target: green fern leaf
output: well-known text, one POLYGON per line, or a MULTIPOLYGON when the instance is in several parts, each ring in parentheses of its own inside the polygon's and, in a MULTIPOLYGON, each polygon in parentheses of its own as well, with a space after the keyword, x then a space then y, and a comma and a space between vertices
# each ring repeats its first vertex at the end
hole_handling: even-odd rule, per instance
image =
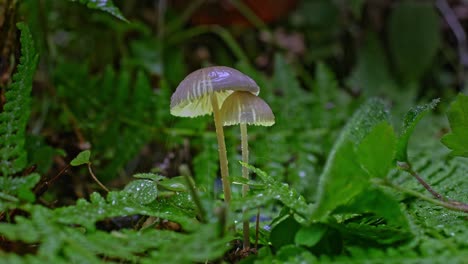
POLYGON ((31 191, 34 187, 39 181, 41 175, 34 173, 24 177, 0 177, 0 212, 10 208, 16 208, 20 200, 26 201, 33 202, 35 198, 34 193, 31 191))
MULTIPOLYGON (((96 193, 91 195, 90 201, 80 199, 75 206, 62 207, 52 210, 39 205, 26 204, 20 208, 24 211, 28 212, 28 216, 16 216, 13 223, 0 222, 0 236, 7 241, 21 241, 27 244, 34 244, 36 249, 33 256, 17 257, 9 255, 6 259, 16 263, 28 262, 32 259, 39 263, 49 259, 56 263, 103 263, 110 259, 120 260, 117 262, 146 263, 189 263, 213 260, 222 256, 229 249, 228 242, 233 238, 221 235, 216 231, 220 229, 217 223, 201 224, 195 218, 195 211, 192 203, 187 193, 178 192, 172 196, 158 199, 149 203, 148 200, 142 201, 139 198, 156 193, 154 188, 140 188, 143 181, 153 184, 156 183, 149 180, 137 180, 128 185, 123 191, 109 193, 106 199, 96 193), (176 222, 182 226, 184 233, 148 228, 141 230, 128 230, 122 229, 110 232, 100 231, 96 226, 96 222, 121 216, 135 216, 151 216, 176 222), (183 252, 183 254, 174 254, 174 252, 183 252)), ((3 255, 0 251, 0 256, 5 259, 3 255)))
POLYGON ((163 198, 150 204, 145 205, 136 200, 135 197, 143 195, 142 193, 130 196, 127 191, 111 192, 107 195, 107 200, 97 193, 92 193, 90 202, 82 199, 78 200, 76 205, 57 209, 54 213, 57 220, 62 223, 75 224, 79 224, 93 231, 96 222, 107 218, 121 216, 135 215, 139 214, 144 215, 158 217, 180 223, 184 229, 191 230, 196 227, 195 212, 194 208, 183 208, 173 205, 178 203, 183 204, 182 200, 188 204, 189 202, 187 194, 182 193, 170 198, 163 198))
POLYGON ((0 115, 0 173, 4 176, 12 175, 19 172, 24 169, 27 163, 27 153, 24 146, 26 138, 25 133, 28 120, 29 121, 32 83, 38 60, 38 55, 34 47, 32 36, 29 29, 26 24, 21 23, 17 25, 21 32, 21 56, 17 71, 13 77, 13 83, 7 89, 5 94, 6 102, 0 115))
POLYGON ((159 102, 155 102, 157 97, 153 92, 147 76, 142 72, 137 72, 135 80, 132 79, 133 72, 125 70, 116 73, 110 66, 101 74, 88 78, 89 69, 86 65, 70 64, 62 63, 58 75, 58 94, 68 107, 69 111, 65 114, 78 121, 78 126, 83 131, 84 137, 91 143, 94 158, 93 163, 97 168, 96 173, 100 179, 108 180, 117 175, 124 168, 128 161, 135 157, 146 143, 153 137, 158 127, 158 114, 165 111, 155 111, 159 102))

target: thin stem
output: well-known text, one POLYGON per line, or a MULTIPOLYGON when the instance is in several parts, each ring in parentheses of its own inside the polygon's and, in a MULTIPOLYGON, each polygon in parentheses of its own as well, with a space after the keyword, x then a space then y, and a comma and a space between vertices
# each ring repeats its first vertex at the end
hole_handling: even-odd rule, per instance
POLYGON ((397 190, 401 192, 421 199, 434 204, 437 205, 444 207, 451 210, 464 212, 468 214, 468 206, 457 202, 451 203, 446 202, 426 196, 416 191, 402 187, 391 182, 387 180, 383 180, 385 181, 378 181, 378 184, 380 184, 384 186, 390 187, 397 190))
POLYGON ((91 175, 91 176, 101 188, 105 190, 106 192, 110 192, 109 189, 106 188, 97 178, 93 172, 91 167, 91 163, 86 164, 88 165, 88 169, 91 175))
MULTIPOLYGON (((244 122, 240 124, 241 136, 241 144, 242 156, 242 160, 244 163, 248 163, 249 161, 248 140, 247 131, 247 126, 244 122)), ((244 249, 250 248, 249 222, 249 220, 245 219, 246 215, 246 212, 244 208, 243 213, 244 218, 243 225, 243 245, 244 249)), ((249 172, 247 167, 243 166, 242 167, 242 176, 248 180, 249 178, 249 172)), ((243 197, 247 196, 248 190, 249 192, 249 187, 247 184, 243 184, 242 189, 242 195, 243 197)))
POLYGON ((219 156, 221 175, 224 194, 225 201, 228 206, 230 205, 231 197, 231 191, 229 179, 228 163, 226 147, 224 137, 223 124, 221 119, 219 110, 220 110, 217 99, 217 97, 214 93, 210 97, 212 105, 215 125, 217 137, 218 145, 219 156))
POLYGON ((411 166, 404 170, 407 171, 409 173, 418 180, 419 183, 436 198, 442 201, 448 201, 448 199, 443 196, 436 191, 427 183, 413 170, 411 166))
POLYGON ((38 198, 47 191, 48 188, 61 176, 65 173, 68 168, 70 168, 70 165, 68 164, 56 175, 50 179, 41 183, 34 188, 34 192, 37 198, 38 198))
POLYGON ((422 178, 418 173, 413 170, 411 164, 407 162, 398 165, 403 170, 407 172, 417 179, 419 183, 437 199, 437 200, 429 198, 421 194, 420 194, 425 200, 429 199, 435 204, 437 204, 453 210, 468 212, 468 204, 464 204, 464 203, 448 199, 441 194, 436 191, 426 182, 422 178), (434 201, 438 201, 438 203, 433 202, 434 201))

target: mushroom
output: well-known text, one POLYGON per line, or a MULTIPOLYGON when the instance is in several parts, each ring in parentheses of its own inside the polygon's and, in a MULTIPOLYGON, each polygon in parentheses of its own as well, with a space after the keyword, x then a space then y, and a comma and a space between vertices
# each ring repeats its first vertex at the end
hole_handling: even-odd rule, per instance
MULTIPOLYGON (((252 93, 241 91, 236 91, 227 97, 224 102, 221 109, 221 118, 223 121, 225 126, 240 124, 241 136, 241 140, 242 160, 244 163, 248 163, 249 157, 247 132, 247 125, 253 125, 270 126, 275 123, 275 117, 267 103, 259 97, 252 94, 252 93)), ((249 225, 248 220, 244 220, 243 224, 244 242, 244 248, 250 248, 249 225)), ((247 167, 242 167, 242 176, 247 179, 249 179, 249 173, 247 167)), ((249 190, 248 185, 244 184, 242 188, 242 196, 245 197, 249 190)))
POLYGON ((217 137, 221 173, 225 202, 229 205, 231 198, 231 192, 230 188, 227 156, 224 138, 223 125, 220 115, 220 106, 229 95, 235 91, 244 91, 254 96, 259 93, 259 87, 251 78, 235 69, 223 66, 214 66, 200 69, 189 74, 178 86, 171 98, 171 114, 175 116, 188 117, 195 117, 213 113, 217 137))

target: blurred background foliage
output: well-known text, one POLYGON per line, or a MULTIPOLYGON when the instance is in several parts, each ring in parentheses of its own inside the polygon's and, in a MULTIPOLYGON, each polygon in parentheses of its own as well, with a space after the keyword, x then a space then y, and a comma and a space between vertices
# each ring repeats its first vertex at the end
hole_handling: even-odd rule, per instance
MULTIPOLYGON (((153 0, 131 1, 106 1, 2 0, 3 18, 0 22, 2 91, 16 63, 18 40, 14 23, 23 20, 29 25, 40 56, 40 62, 33 86, 33 104, 28 136, 29 164, 37 164, 37 171, 49 178, 54 177, 80 150, 91 149, 96 175, 110 186, 117 188, 125 185, 133 173, 151 171, 171 177, 186 172, 193 174, 201 187, 211 192, 220 185, 213 183, 218 167, 214 128, 209 116, 193 119, 175 118, 169 115, 170 96, 180 81, 191 71, 208 65, 224 65, 237 68, 253 78, 261 87, 261 95, 270 105, 276 116, 276 123, 272 128, 250 127, 252 163, 278 179, 290 184, 308 199, 314 197, 318 176, 340 128, 358 105, 371 96, 383 97, 396 113, 402 113, 418 102, 438 97, 450 99, 457 93, 466 89, 466 72, 468 68, 466 41, 460 35, 468 22, 468 3, 464 1, 321 0, 271 1, 208 0, 180 1, 153 0)), ((62 177, 47 195, 60 195, 73 199, 87 196, 95 189, 87 175, 74 168, 73 177, 62 177)), ((240 176, 239 132, 233 128, 226 131, 231 170, 233 176, 240 176)))
MULTIPOLYGON (((447 198, 465 202, 468 188, 466 158, 451 156, 439 139, 451 129, 453 133, 443 139, 454 152, 465 151, 463 125, 442 115, 458 93, 467 93, 468 50, 466 36, 468 5, 467 0, 217 0, 142 0, 138 1, 106 0, 0 0, 0 135, 0 188, 0 262, 15 263, 41 262, 66 263, 134 262, 175 263, 218 261, 253 263, 369 262, 384 263, 466 262, 468 234, 465 214, 444 209, 427 201, 425 190, 414 178, 391 166, 396 161, 407 162, 447 198), (236 68, 253 78, 261 88, 260 96, 270 105, 277 119, 273 127, 249 127, 250 163, 252 172, 251 193, 240 199, 241 174, 239 129, 235 126, 225 128, 234 198, 230 209, 222 204, 215 128, 211 117, 179 118, 169 115, 170 96, 186 75, 199 67, 224 65, 236 68), (254 219, 260 207, 259 251, 249 257, 237 244, 240 233, 223 231, 231 220, 254 219), (198 192, 186 187, 182 175, 193 175, 198 192), (111 191, 106 194, 90 176, 96 175, 111 191), (407 193, 378 187, 379 180, 407 193), (393 161, 392 144, 396 146, 398 157, 393 161)), ((460 96, 447 113, 455 120, 467 96, 460 96)), ((253 220, 251 224, 251 243, 256 240, 253 220)))

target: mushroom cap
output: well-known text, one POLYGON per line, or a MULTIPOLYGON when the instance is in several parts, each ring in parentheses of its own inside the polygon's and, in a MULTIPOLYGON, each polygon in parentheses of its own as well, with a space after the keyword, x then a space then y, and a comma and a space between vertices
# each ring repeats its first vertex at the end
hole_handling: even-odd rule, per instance
POLYGON ((210 99, 211 94, 217 95, 218 104, 221 106, 226 97, 230 95, 234 91, 246 91, 256 95, 259 93, 259 87, 251 78, 237 70, 226 66, 215 66, 199 69, 189 74, 179 85, 171 98, 170 110, 172 115, 186 117, 194 117, 209 114, 213 111, 210 99))
POLYGON ((221 118, 225 126, 234 125, 244 123, 250 125, 272 126, 275 122, 275 118, 271 109, 265 101, 259 97, 252 94, 252 93, 241 91, 234 92, 226 98, 221 108, 220 113, 221 118))

